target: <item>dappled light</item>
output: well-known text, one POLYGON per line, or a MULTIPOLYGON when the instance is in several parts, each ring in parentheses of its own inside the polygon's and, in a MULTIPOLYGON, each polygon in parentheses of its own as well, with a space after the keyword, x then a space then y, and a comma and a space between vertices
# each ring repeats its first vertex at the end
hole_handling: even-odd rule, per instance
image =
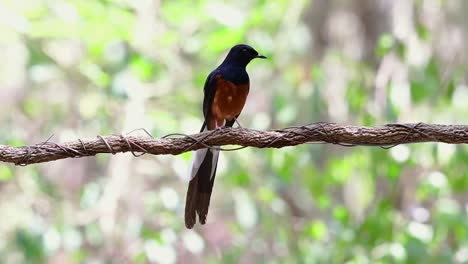
MULTIPOLYGON (((331 126, 348 125, 378 127, 388 124, 413 123, 414 127, 398 128, 428 141, 437 141, 415 124, 465 125, 468 119, 467 48, 467 25, 468 0, 373 0, 189 1, 147 0, 83 1, 3 0, 0 5, 0 144, 16 147, 45 142, 75 142, 61 147, 44 144, 35 149, 22 148, 23 157, 10 162, 29 166, 0 165, 0 263, 382 263, 468 263, 468 147, 464 144, 425 143, 398 145, 390 149, 366 146, 347 147, 335 145, 343 141, 322 140, 333 144, 307 144, 284 148, 246 148, 221 153, 206 225, 198 225, 189 230, 184 227, 184 209, 190 153, 183 150, 194 145, 193 140, 176 137, 174 145, 155 154, 181 154, 132 156, 130 152, 150 152, 121 139, 119 135, 149 138, 143 129, 157 139, 170 133, 197 134, 203 122, 203 85, 208 74, 219 65, 233 45, 245 42, 269 59, 249 63, 250 91, 239 121, 248 136, 258 130, 269 131, 271 145, 255 145, 252 138, 249 146, 265 147, 288 146, 288 137, 301 137, 289 132, 277 141, 272 130, 324 121, 331 126), (40 147, 55 148, 53 162, 35 164, 32 149, 41 151, 40 147), (113 137, 127 153, 101 154, 114 152, 97 135, 113 137), (93 139, 100 149, 88 154, 78 139, 93 139), (76 159, 65 157, 92 156, 76 159)), ((213 140, 226 143, 230 136, 217 135, 213 140)), ((457 140, 463 134, 456 131, 446 138, 457 140)), ((403 136, 400 143, 417 142, 403 136)))

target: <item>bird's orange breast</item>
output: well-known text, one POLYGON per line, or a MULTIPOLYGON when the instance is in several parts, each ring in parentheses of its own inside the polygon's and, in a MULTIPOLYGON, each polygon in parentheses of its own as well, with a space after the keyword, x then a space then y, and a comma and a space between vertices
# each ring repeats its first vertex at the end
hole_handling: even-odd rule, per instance
POLYGON ((208 128, 211 129, 224 125, 224 120, 232 120, 238 116, 241 112, 245 104, 249 91, 249 84, 237 85, 229 81, 224 80, 219 74, 215 76, 216 86, 216 90, 214 98, 211 107, 211 119, 208 128))

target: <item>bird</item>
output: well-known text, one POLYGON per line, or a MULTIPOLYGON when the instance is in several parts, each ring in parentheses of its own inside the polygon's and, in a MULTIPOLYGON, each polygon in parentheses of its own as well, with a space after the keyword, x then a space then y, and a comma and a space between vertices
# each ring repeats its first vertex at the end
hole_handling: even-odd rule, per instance
MULTIPOLYGON (((266 59, 267 57, 258 53, 255 49, 248 45, 244 44, 239 44, 232 47, 225 58, 220 65, 209 74, 204 85, 203 113, 204 119, 200 132, 228 127, 232 127, 237 120, 245 104, 249 92, 250 86, 249 76, 246 70, 246 66, 254 59, 258 58, 262 59, 266 59)), ((195 225, 197 216, 200 224, 205 225, 212 191, 216 173, 219 150, 211 148, 205 148, 194 151, 191 158, 189 172, 189 176, 190 180, 186 195, 185 214, 185 225, 189 230, 195 225)))

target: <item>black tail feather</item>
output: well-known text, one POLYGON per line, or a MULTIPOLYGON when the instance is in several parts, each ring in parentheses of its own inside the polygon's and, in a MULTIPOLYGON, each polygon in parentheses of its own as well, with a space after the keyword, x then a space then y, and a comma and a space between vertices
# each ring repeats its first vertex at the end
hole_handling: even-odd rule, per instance
POLYGON ((188 229, 192 228, 196 222, 196 215, 198 214, 200 224, 205 224, 210 202, 211 195, 215 178, 216 172, 217 162, 214 164, 212 164, 213 158, 213 150, 208 150, 199 169, 194 178, 190 181, 189 186, 187 191, 185 213, 185 224, 188 229), (214 165, 214 173, 212 177, 211 174, 214 165))

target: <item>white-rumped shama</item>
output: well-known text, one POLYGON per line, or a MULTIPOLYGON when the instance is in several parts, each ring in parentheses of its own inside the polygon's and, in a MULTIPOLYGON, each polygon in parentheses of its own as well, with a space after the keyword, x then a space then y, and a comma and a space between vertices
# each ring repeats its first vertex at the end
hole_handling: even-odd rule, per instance
MULTIPOLYGON (((240 44, 231 48, 224 61, 215 69, 208 76, 204 86, 204 95, 203 108, 204 122, 200 131, 212 130, 224 127, 232 127, 243 108, 249 91, 249 76, 246 70, 247 63, 256 58, 267 58, 248 45, 240 44)), ((196 222, 196 216, 198 213, 199 223, 205 224, 215 177, 219 154, 219 150, 211 149, 201 149, 194 152, 191 159, 190 169, 189 173, 190 181, 186 196, 185 217, 185 224, 187 228, 192 228, 196 222)))

